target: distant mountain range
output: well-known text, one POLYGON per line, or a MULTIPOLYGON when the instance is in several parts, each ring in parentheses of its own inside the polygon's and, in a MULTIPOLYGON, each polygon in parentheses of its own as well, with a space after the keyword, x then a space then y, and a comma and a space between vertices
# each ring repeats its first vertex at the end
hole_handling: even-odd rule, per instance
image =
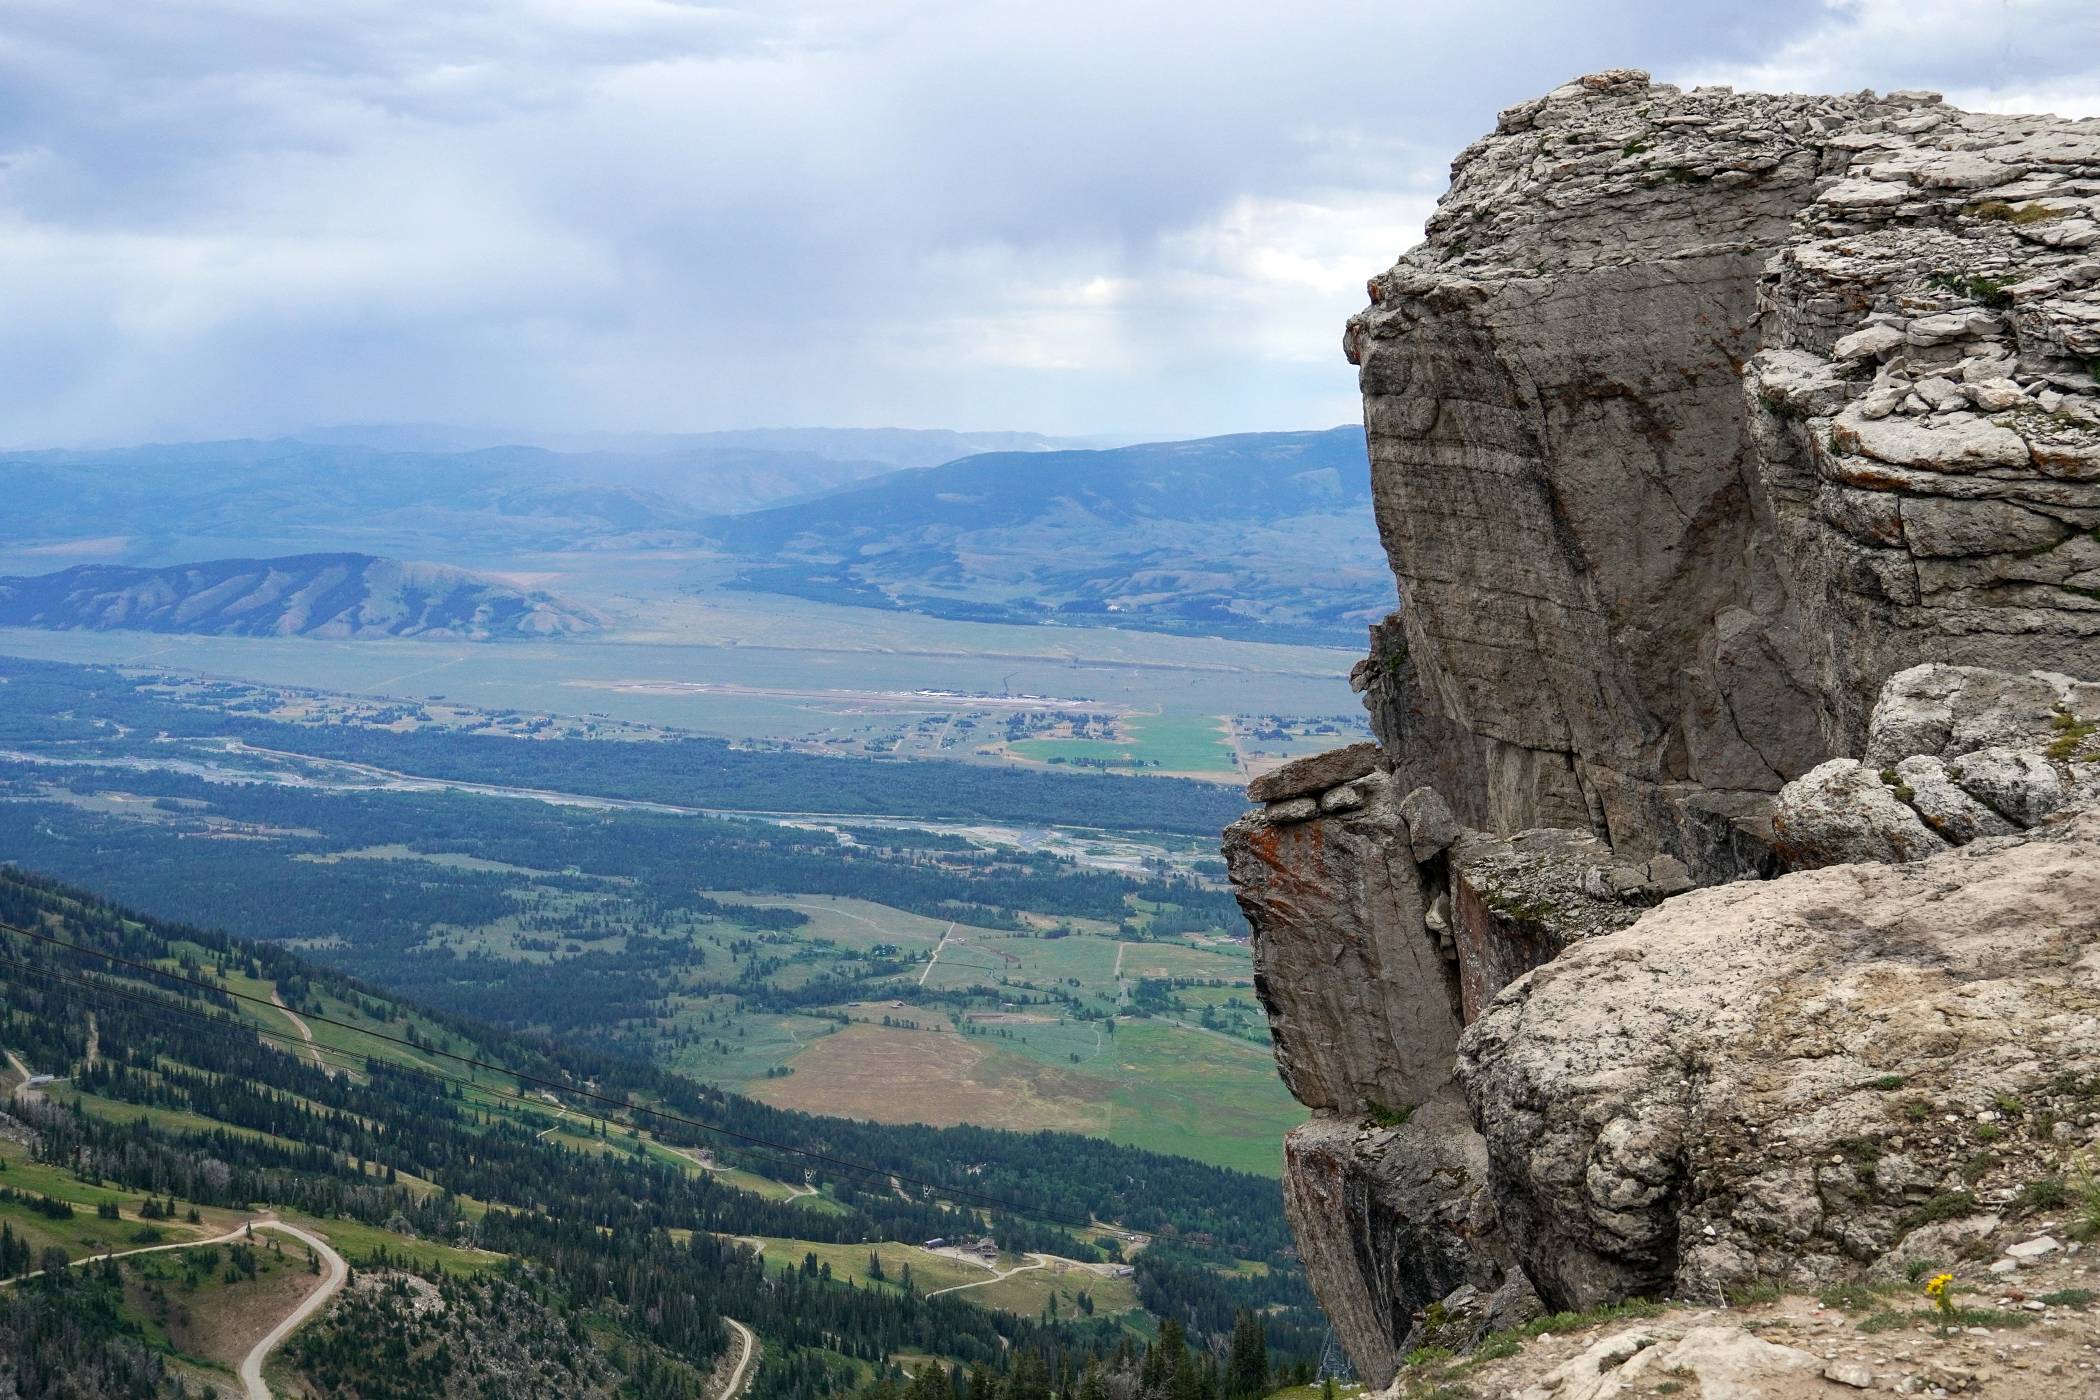
POLYGON ((926 469, 894 473, 804 501, 708 522, 703 530, 746 563, 737 586, 834 602, 982 621, 1090 624, 1358 645, 1365 624, 1393 606, 1391 577, 1369 522, 1369 475, 1363 431, 1349 426, 1321 432, 1262 433, 1100 450, 984 454, 926 469))
POLYGON ((701 455, 753 452, 871 465, 881 469, 906 469, 940 464, 980 453, 1105 446, 1103 441, 1053 437, 1032 432, 922 429, 761 428, 692 433, 539 432, 482 429, 439 424, 341 425, 302 430, 295 437, 314 444, 360 446, 393 452, 458 453, 521 445, 567 454, 613 454, 627 457, 701 455))
POLYGON ((22 573, 26 559, 97 558, 146 565, 227 555, 336 553, 481 562, 531 554, 693 552, 694 587, 731 587, 964 620, 1118 627, 1359 646, 1364 625, 1393 606, 1392 579, 1370 523, 1368 469, 1362 429, 1254 434, 1082 450, 1036 434, 897 430, 788 429, 689 435, 571 435, 549 444, 489 444, 490 433, 438 426, 317 429, 314 438, 0 453, 0 551, 22 573))
POLYGON ((193 556, 196 539, 265 540, 282 549, 358 549, 387 555, 530 550, 637 548, 691 543, 703 518, 819 494, 873 476, 984 450, 1051 444, 1039 435, 895 430, 779 430, 675 436, 579 435, 562 451, 539 445, 491 442, 471 429, 411 427, 324 430, 322 439, 245 440, 0 453, 0 548, 122 537, 126 558, 147 559, 193 556))
POLYGON ((531 592, 455 568, 334 552, 269 559, 225 559, 161 568, 84 565, 41 576, 0 578, 0 625, 93 630, 139 630, 196 634, 333 638, 412 637, 466 640, 562 636, 594 631, 602 621, 593 611, 544 593, 531 592))

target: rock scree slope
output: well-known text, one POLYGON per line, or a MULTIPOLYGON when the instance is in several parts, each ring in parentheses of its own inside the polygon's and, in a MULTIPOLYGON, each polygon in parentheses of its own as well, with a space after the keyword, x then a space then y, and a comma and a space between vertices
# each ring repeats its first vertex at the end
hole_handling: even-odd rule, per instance
POLYGON ((1424 1341, 1461 1347, 1538 1309, 1887 1279, 2006 1230, 2021 1181, 2059 1178, 2093 1147, 2100 1063, 2100 441, 2100 121, 1958 112, 1930 93, 1777 96, 1664 86, 1624 69, 1586 77, 1511 110, 1460 156, 1425 241, 1372 281, 1344 344, 1361 377, 1376 521, 1402 597, 1354 673, 1379 741, 1267 774, 1225 842, 1285 1083, 1316 1115, 1287 1142, 1285 1198, 1313 1284, 1362 1376, 1382 1385, 1424 1341))

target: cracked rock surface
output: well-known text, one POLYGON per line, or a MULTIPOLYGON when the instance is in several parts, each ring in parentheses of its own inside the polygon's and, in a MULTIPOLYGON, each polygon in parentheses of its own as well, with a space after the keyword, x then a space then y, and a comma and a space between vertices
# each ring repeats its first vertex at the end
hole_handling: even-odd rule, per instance
MULTIPOLYGON (((2008 1101, 2025 1113, 2069 1087, 2070 1143, 2094 1136, 2094 1115, 2075 1090, 2100 1071, 2100 811, 2081 810, 2012 837, 1987 838, 1906 864, 1852 864, 1709 888, 1672 899, 1615 935, 1578 944, 1504 993, 1459 1042, 1459 1075, 1489 1148, 1493 1189, 1510 1247, 1548 1304, 1580 1308, 1639 1294, 1700 1297, 1766 1280, 1812 1290, 1859 1275, 1934 1217, 1925 1202, 1974 1190, 1963 1166, 2007 1131, 1998 1123, 2008 1101)), ((2054 1135, 2033 1146, 2038 1177, 2058 1145, 2054 1135)))
MULTIPOLYGON (((1957 1253, 1997 1229, 2020 1172, 2060 1174, 2097 1125, 2072 1085, 2100 1084, 2100 586, 2100 122, 1956 111, 1928 93, 1780 96, 1669 87, 1625 69, 1587 76, 1513 109, 1458 158, 1426 240, 1374 279, 1344 343, 1361 376, 1377 520, 1403 599, 1353 673, 1379 743, 1302 759, 1258 781, 1225 845, 1285 1083, 1315 1114, 1286 1153, 1285 1190, 1310 1279, 1363 1377, 1382 1384, 1412 1347, 1469 1344, 1456 1320, 1656 1293, 1698 1296, 1760 1280, 1814 1287, 1957 1253), (1991 1115, 2000 1094, 2030 1106, 2015 1146, 1991 1115)), ((1685 1365, 1722 1387, 1730 1347, 1685 1335, 1685 1365)), ((1624 1360, 1559 1383, 1615 1395, 1640 1368, 1624 1360)))
POLYGON ((1756 870, 1767 796, 1835 754, 1857 752, 1875 694, 1891 672, 1930 659, 2020 671, 2045 656, 2076 675, 2100 668, 2100 122, 1956 112, 1927 94, 1808 97, 1674 89, 1625 70, 1590 76, 1502 114, 1496 131, 1461 152, 1426 241, 1370 283, 1371 306, 1349 323, 1345 347, 1360 368, 1380 528, 1406 603, 1363 681, 1402 780, 1434 784, 1468 824, 1504 834, 1539 825, 1591 829, 1631 857, 1669 850, 1705 879, 1756 870))

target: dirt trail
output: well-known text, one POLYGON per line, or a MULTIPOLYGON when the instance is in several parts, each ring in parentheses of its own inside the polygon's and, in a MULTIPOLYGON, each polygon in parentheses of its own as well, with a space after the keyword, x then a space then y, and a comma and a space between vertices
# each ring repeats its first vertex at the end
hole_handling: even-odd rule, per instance
MULTIPOLYGON (((268 1223, 259 1219, 243 1224, 221 1235, 97 1254, 70 1261, 68 1267, 80 1267, 110 1259, 118 1259, 151 1253, 191 1249, 244 1241, 250 1226, 260 1226, 268 1223)), ((36 1270, 8 1279, 0 1280, 0 1288, 41 1277, 45 1271, 36 1270)))
POLYGON ((922 1296, 929 1298, 956 1291, 980 1287, 1003 1281, 1024 1272, 1039 1270, 1048 1267, 1049 1260, 1046 1255, 1031 1252, 1028 1257, 1036 1262, 1001 1272, 991 1265, 981 1265, 991 1270, 992 1277, 930 1291, 922 1296))
POLYGON ((759 1353, 758 1340, 754 1332, 743 1323, 725 1316, 722 1321, 738 1335, 741 1349, 738 1361, 718 1400, 733 1400, 746 1386, 754 1369, 759 1353))
POLYGON ((957 921, 951 921, 942 935, 918 980, 917 985, 923 987, 928 977, 939 959, 941 952, 952 935, 957 921))
POLYGON ((324 1060, 308 1024, 284 1002, 278 990, 273 986, 271 990, 271 1000, 276 1009, 286 1017, 305 1043, 305 1049, 314 1066, 333 1078, 335 1072, 324 1060))
POLYGON ((326 1265, 326 1274, 321 1285, 305 1298, 248 1352, 239 1370, 248 1400, 271 1400, 272 1394, 262 1378, 262 1367, 270 1352, 300 1325, 326 1305, 347 1279, 348 1265, 326 1240, 301 1228, 278 1221, 263 1221, 256 1226, 287 1234, 314 1249, 326 1265))

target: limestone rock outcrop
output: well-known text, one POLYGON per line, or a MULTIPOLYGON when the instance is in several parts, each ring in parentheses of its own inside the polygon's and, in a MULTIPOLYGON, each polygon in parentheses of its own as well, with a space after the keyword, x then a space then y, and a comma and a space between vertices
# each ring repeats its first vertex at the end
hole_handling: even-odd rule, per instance
MULTIPOLYGON (((1325 1281, 1320 1297, 1329 1319, 1342 1335, 1356 1339, 1351 1355, 1366 1374, 1391 1375, 1424 1314, 1456 1292, 1489 1301, 1513 1279, 1489 1188, 1488 1153, 1455 1086, 1447 1086, 1401 1121, 1389 1114, 1382 1121, 1322 1116, 1292 1132, 1286 1140, 1285 1204, 1305 1269, 1325 1281)), ((1486 1330, 1491 1303, 1473 1310, 1466 1335, 1447 1339, 1464 1346, 1486 1330)), ((1522 1306, 1514 1316, 1502 1308, 1503 1325, 1530 1315, 1522 1306)), ((1528 1301, 1530 1288, 1518 1276, 1516 1288, 1528 1301)))
POLYGON ((1225 841, 1285 1082, 1316 1115, 1290 1139, 1284 1187, 1311 1278, 1364 1378, 1378 1382, 1461 1303, 1540 1296, 1552 1307, 1772 1277, 1814 1283, 1897 1258, 1920 1202, 1948 1193, 1964 1130, 1997 1093, 2040 1096, 2095 1046, 2092 873, 2099 777, 2100 625, 2100 122, 1963 113, 1924 93, 1807 97, 1676 90, 1629 70, 1592 75, 1511 110, 1460 157, 1425 241, 1376 278, 1344 341, 1362 381, 1378 525, 1403 598, 1353 675, 1378 740, 1266 775, 1225 841), (1890 1080, 1914 1081, 1931 1128, 1891 1113, 1890 1080))
POLYGON ((1777 847, 1792 869, 1854 861, 1914 861, 1983 838, 2028 830, 2055 812, 2100 801, 2100 685, 2046 672, 2012 675, 1979 668, 1927 663, 1892 677, 1876 708, 1863 760, 1832 759, 1783 789, 1774 807, 1777 847))
POLYGON ((1930 1199, 1963 1200, 1978 1186, 1963 1170, 1986 1147, 2058 1117, 2082 1140, 2092 1135, 2092 1104, 2081 1092, 2100 1066, 2100 812, 2087 810, 2014 837, 1989 838, 1905 865, 1853 864, 1713 887, 1669 901, 1620 933, 1576 946, 1507 991, 1459 1042, 1460 1077, 1487 1139, 1495 1198, 1509 1246, 1549 1304, 1581 1308, 1629 1296, 1702 1297, 1768 1279, 1812 1290, 1860 1274, 1937 1213, 1920 1210, 1930 1199))
POLYGON ((1631 858, 1669 851, 1706 879, 1771 868, 1762 847, 1768 795, 1832 755, 1857 753, 1874 697, 1889 673, 1924 660, 2100 675, 2100 148, 2100 123, 1956 112, 1929 95, 1784 97, 1669 88, 1627 70, 1591 76, 1503 114, 1495 132, 1462 152, 1424 243, 1370 283, 1371 306, 1349 323, 1345 348, 1361 370, 1379 525, 1406 604, 1358 675, 1401 781, 1435 785, 1467 824, 1503 834, 1544 825, 1593 830, 1631 858))

